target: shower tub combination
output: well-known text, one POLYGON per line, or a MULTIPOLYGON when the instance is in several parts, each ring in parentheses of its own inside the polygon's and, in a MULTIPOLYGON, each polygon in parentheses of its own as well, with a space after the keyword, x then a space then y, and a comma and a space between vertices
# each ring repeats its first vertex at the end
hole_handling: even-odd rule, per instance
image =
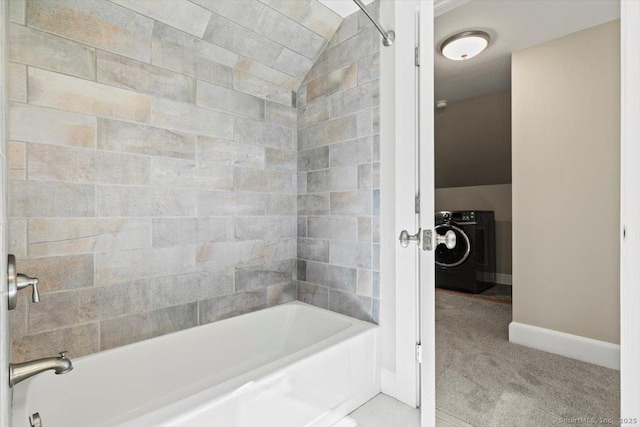
POLYGON ((29 426, 29 416, 38 412, 44 426, 190 426, 312 426, 331 425, 380 392, 377 326, 299 302, 292 302, 278 306, 102 352, 74 360, 74 370, 64 375, 42 374, 16 385, 13 397, 13 426, 29 426))

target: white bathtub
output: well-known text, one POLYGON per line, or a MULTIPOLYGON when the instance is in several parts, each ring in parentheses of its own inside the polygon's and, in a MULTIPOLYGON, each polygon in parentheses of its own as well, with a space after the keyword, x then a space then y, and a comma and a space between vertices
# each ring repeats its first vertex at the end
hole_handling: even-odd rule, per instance
POLYGON ((283 305, 163 336, 73 360, 74 370, 62 376, 46 372, 16 385, 13 398, 13 426, 28 426, 28 417, 38 411, 45 427, 104 426, 316 426, 333 424, 380 391, 379 358, 376 349, 378 328, 374 325, 298 302, 283 305))

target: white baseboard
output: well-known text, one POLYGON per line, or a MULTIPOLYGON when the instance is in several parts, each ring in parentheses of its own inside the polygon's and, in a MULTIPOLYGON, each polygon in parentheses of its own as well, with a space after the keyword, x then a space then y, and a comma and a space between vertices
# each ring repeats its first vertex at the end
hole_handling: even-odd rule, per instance
POLYGON ((511 322, 509 326, 509 341, 513 343, 575 359, 605 367, 613 369, 620 370, 620 349, 619 345, 553 330, 515 322, 511 322))
POLYGON ((381 377, 380 375, 381 383, 381 392, 389 396, 396 398, 397 394, 397 387, 396 374, 381 368, 381 377))
POLYGON ((510 274, 496 273, 495 276, 495 283, 504 285, 508 285, 511 286, 512 284, 512 275, 510 274))

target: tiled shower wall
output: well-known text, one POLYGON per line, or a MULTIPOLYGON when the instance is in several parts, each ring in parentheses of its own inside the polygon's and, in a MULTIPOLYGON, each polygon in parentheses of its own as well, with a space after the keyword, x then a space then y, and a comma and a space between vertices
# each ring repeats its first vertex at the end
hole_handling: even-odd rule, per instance
MULTIPOLYGON (((380 287, 379 274, 380 257, 379 212, 380 197, 379 118, 379 64, 380 36, 364 13, 360 11, 346 18, 310 71, 298 92, 298 299, 313 304, 378 324, 380 287)), ((374 17, 379 15, 379 2, 374 2, 369 7, 374 17)))
POLYGON ((376 111, 375 80, 378 42, 365 24, 353 17, 316 61, 342 20, 316 0, 285 2, 277 0, 185 0, 146 2, 131 0, 10 0, 10 54, 10 251, 18 257, 18 271, 40 278, 42 302, 32 305, 24 291, 11 318, 14 363, 67 350, 76 357, 291 300, 296 298, 296 256, 306 260, 302 275, 314 285, 302 285, 303 296, 312 290, 316 297, 327 290, 329 307, 346 313, 355 303, 358 317, 376 318, 377 221, 375 215, 378 164, 375 158, 376 111), (302 183, 301 222, 296 218, 296 144, 301 150, 302 183), (301 87, 300 141, 293 95, 315 62, 312 78, 301 87), (324 259, 304 255, 315 250, 314 239, 327 251, 324 259), (296 228, 301 228, 301 252, 296 255, 296 228))

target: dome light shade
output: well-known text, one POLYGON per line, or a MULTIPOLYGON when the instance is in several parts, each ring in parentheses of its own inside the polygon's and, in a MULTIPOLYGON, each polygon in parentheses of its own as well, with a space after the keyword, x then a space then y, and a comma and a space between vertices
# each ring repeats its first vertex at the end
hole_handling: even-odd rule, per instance
POLYGON ((483 31, 465 31, 453 35, 445 40, 441 45, 440 49, 442 54, 447 58, 453 60, 466 60, 472 58, 482 52, 488 45, 490 41, 490 37, 489 34, 483 31))

